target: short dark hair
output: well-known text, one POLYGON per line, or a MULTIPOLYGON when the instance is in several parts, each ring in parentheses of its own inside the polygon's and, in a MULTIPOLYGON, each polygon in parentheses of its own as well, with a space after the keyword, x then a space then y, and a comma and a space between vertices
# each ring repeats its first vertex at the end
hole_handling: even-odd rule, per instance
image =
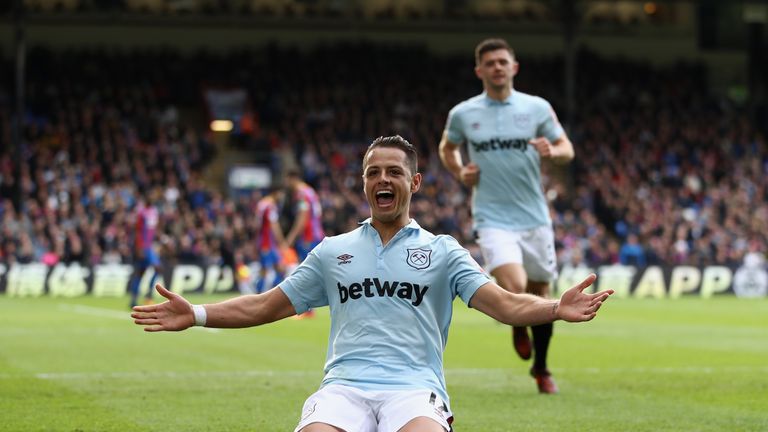
POLYGON ((364 164, 370 152, 377 147, 397 148, 405 152, 407 160, 407 163, 412 175, 418 173, 418 155, 415 146, 399 135, 395 135, 393 136, 381 136, 377 138, 370 144, 363 157, 364 164))
POLYGON ((268 194, 272 194, 285 191, 286 187, 285 183, 282 181, 277 180, 273 180, 267 190, 268 194))
POLYGON ((484 40, 479 43, 475 49, 475 57, 476 65, 479 65, 482 57, 486 52, 498 50, 503 49, 507 50, 514 59, 515 56, 514 51, 507 42, 506 40, 499 38, 490 38, 484 40))
POLYGON ((303 177, 301 171, 295 168, 291 169, 286 172, 286 178, 295 178, 303 181, 303 177))

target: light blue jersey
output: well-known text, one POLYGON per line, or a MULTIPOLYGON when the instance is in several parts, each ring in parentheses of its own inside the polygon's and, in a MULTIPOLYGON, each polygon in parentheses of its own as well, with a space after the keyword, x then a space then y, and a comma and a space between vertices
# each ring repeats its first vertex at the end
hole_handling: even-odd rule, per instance
POLYGON ((547 204, 543 194, 541 185, 540 156, 534 147, 528 144, 530 138, 545 137, 554 143, 564 132, 550 104, 543 98, 515 91, 503 103, 489 98, 485 92, 458 104, 449 113, 446 127, 448 141, 457 144, 466 144, 470 160, 480 167, 480 177, 473 194, 473 221, 475 229, 488 227, 512 230, 524 230, 543 225, 551 225, 547 204))
POLYGON ((423 229, 413 220, 385 246, 368 219, 352 232, 324 239, 280 286, 298 313, 325 305, 330 306, 331 324, 323 385, 342 384, 369 391, 417 389, 430 389, 448 401, 442 364, 452 313, 453 300, 458 295, 467 305, 477 289, 490 280, 470 255, 454 238, 444 235, 437 236, 423 229))

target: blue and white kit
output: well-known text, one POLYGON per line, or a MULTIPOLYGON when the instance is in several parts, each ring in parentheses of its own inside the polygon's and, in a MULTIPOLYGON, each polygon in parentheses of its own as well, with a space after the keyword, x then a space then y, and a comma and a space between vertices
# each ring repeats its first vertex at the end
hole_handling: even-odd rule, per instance
POLYGON ((488 97, 486 92, 457 104, 449 113, 446 128, 448 141, 460 145, 466 143, 470 160, 480 166, 480 177, 473 194, 473 216, 474 228, 499 228, 512 231, 525 230, 544 225, 552 225, 541 185, 540 155, 528 141, 537 137, 545 137, 553 142, 565 134, 550 104, 542 98, 514 91, 505 101, 498 101, 488 97))
POLYGON ((448 402, 442 363, 452 315, 453 301, 457 295, 468 305, 476 290, 489 281, 488 276, 457 241, 450 236, 433 234, 423 229, 413 220, 399 231, 385 247, 369 218, 352 232, 324 239, 280 286, 299 314, 309 309, 328 305, 332 314, 328 349, 322 385, 341 384, 367 391, 429 389, 448 402))

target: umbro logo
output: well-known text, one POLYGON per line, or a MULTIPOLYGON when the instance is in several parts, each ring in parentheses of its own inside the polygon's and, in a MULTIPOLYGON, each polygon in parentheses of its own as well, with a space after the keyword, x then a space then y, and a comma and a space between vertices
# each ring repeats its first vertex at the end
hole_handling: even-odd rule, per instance
POLYGON ((475 122, 471 124, 471 128, 474 130, 478 130, 480 127, 481 126, 479 122, 475 122))
POLYGON ((339 260, 338 265, 347 264, 351 263, 351 258, 353 258, 353 256, 349 254, 342 254, 342 255, 335 257, 339 260))

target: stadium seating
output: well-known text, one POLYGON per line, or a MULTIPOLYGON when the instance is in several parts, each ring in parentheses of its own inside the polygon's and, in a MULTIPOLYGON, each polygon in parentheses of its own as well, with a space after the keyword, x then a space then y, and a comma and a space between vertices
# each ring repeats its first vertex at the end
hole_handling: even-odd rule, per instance
MULTIPOLYGON (((240 144, 247 149, 266 148, 280 157, 276 167, 299 166, 322 196, 326 232, 331 235, 349 229, 369 213, 361 197, 360 156, 367 143, 379 135, 400 133, 420 148, 425 185, 412 204, 413 214, 430 231, 453 234, 474 251, 468 206, 469 194, 441 168, 436 150, 448 110, 454 104, 481 91, 467 56, 436 56, 419 47, 342 42, 304 52, 274 45, 223 54, 202 53, 187 55, 167 50, 124 52, 85 50, 56 53, 36 49, 30 54, 27 114, 18 180, 22 191, 19 211, 13 211, 13 152, 10 145, 10 98, 0 98, 0 124, 5 142, 0 159, 0 215, 3 221, 0 258, 7 263, 29 260, 95 263, 105 260, 130 262, 130 219, 139 190, 160 188, 164 197, 161 209, 163 253, 171 261, 221 262, 226 255, 255 260, 253 207, 261 192, 233 198, 203 180, 206 164, 216 156, 206 125, 181 118, 177 111, 203 111, 200 90, 203 86, 244 87, 249 93, 255 125, 240 144)), ((577 156, 567 175, 547 175, 544 187, 550 197, 561 263, 597 265, 620 262, 622 245, 630 234, 638 239, 641 257, 649 264, 737 264, 748 251, 768 251, 768 165, 768 143, 741 105, 708 92, 705 67, 693 63, 662 67, 621 60, 608 60, 583 51, 578 56, 578 110, 568 123, 577 156)), ((545 96, 562 115, 561 63, 550 58, 520 58, 523 68, 515 84, 519 90, 545 96)), ((5 77, 2 86, 7 96, 13 84, 5 77)))

